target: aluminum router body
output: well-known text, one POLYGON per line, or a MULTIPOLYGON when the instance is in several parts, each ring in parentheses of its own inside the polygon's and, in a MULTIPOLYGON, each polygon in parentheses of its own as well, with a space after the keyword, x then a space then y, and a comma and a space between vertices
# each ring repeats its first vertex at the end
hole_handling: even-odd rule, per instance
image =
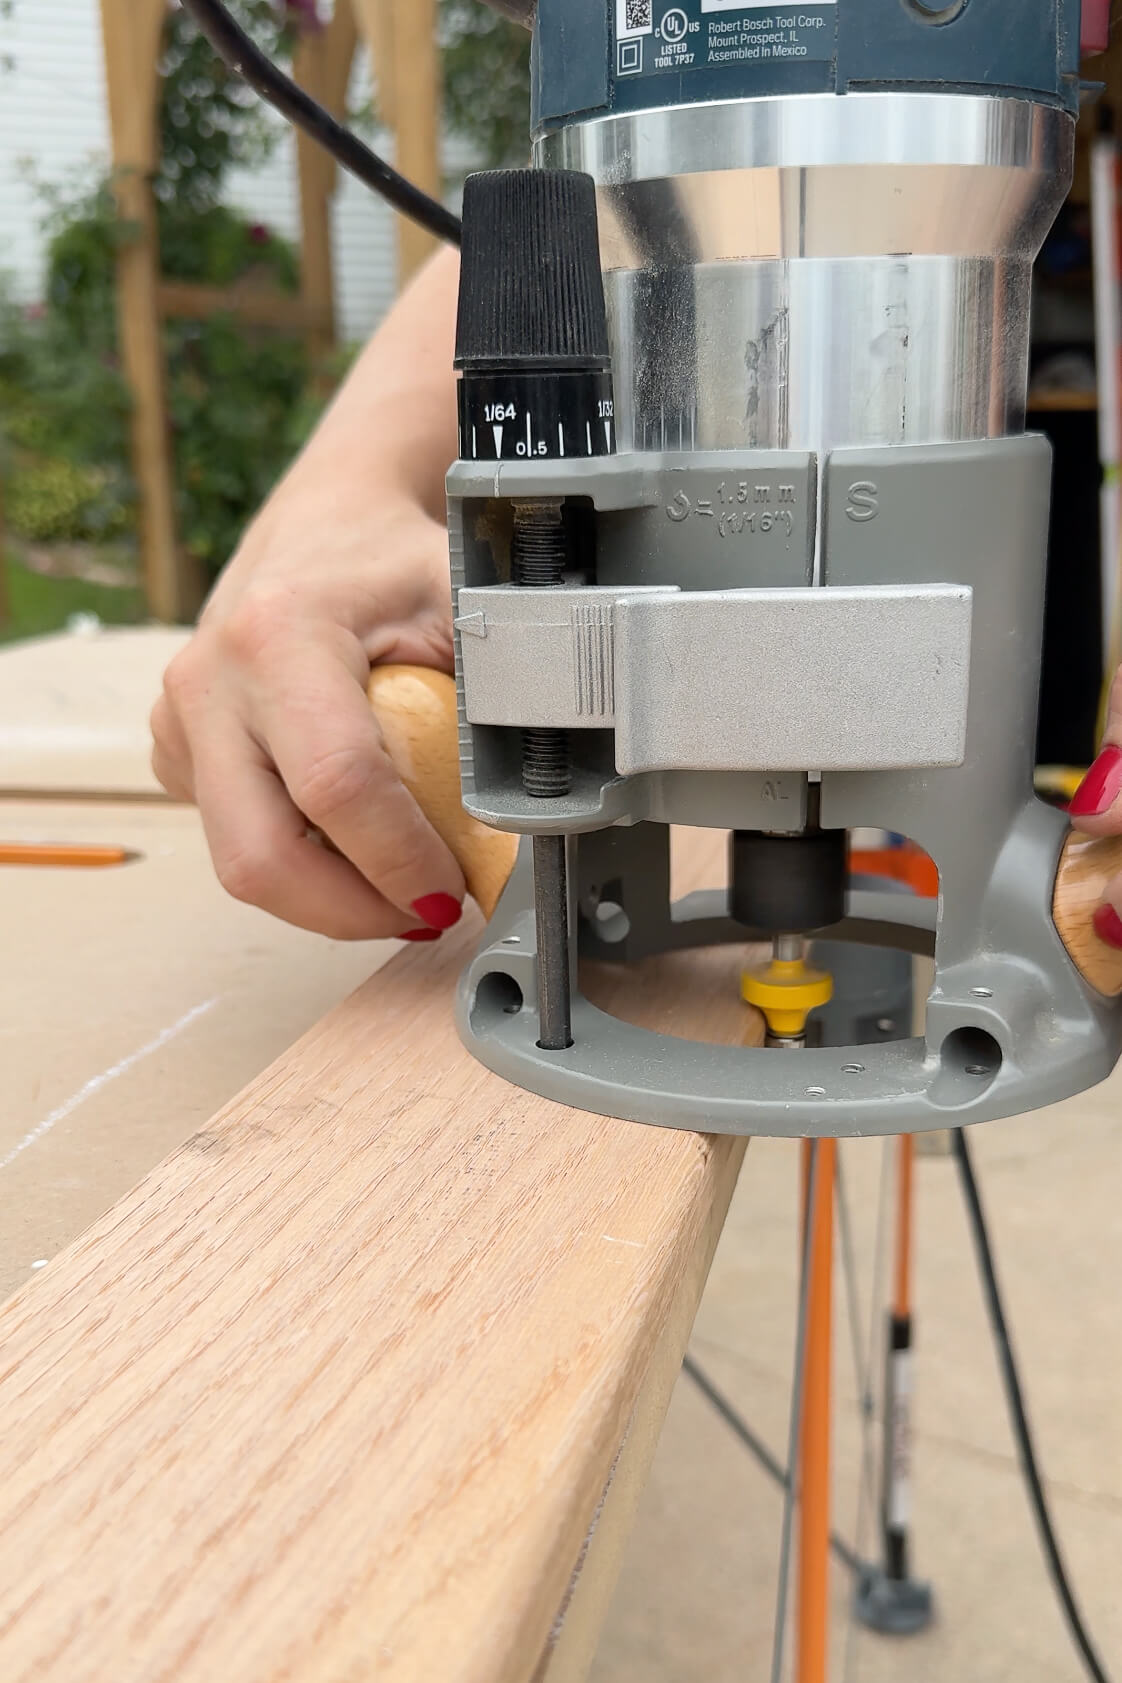
MULTIPOLYGON (((1072 93, 1058 60, 1029 66, 1010 31, 999 88, 923 87, 699 99, 683 74, 681 103, 655 105, 660 80, 611 84, 604 114, 548 115, 534 149, 538 166, 587 172, 595 180, 614 387, 613 456, 461 460, 448 478, 465 802, 483 821, 529 835, 568 836, 573 1045, 545 1052, 537 1043, 537 942, 532 875, 526 852, 460 989, 459 1027, 476 1057, 518 1083, 593 1111, 715 1131, 799 1134, 899 1132, 1016 1113, 1074 1092, 1107 1074, 1122 1049, 1119 1009, 1084 983, 1055 931, 1050 900, 1066 826, 1031 790, 1051 464, 1047 443, 1024 433, 1031 265, 1071 180, 1072 93), (789 1053, 696 1045, 610 1019, 580 995, 575 953, 629 960, 668 948, 749 939, 734 887, 669 903, 668 824, 799 837, 811 823, 830 833, 871 825, 912 837, 940 868, 939 904, 855 891, 830 938, 936 954, 924 1036, 789 1053), (538 590, 510 582, 510 509, 538 500, 584 510, 595 531, 595 575, 538 590), (517 775, 520 731, 568 731, 572 786, 555 800, 529 800, 517 775)), ((884 29, 886 78, 900 81, 912 44, 901 0, 838 0, 838 89, 847 23, 863 11, 884 29)), ((941 30, 913 21, 928 54, 963 52, 996 0, 980 0, 941 30)), ((1066 0, 1033 0, 1063 46, 1066 0)))
POLYGON ((847 445, 932 444, 999 437, 1023 431, 1027 380, 1031 265, 1066 193, 1071 171, 1073 125, 1065 112, 1024 100, 953 95, 874 93, 687 105, 578 124, 542 138, 535 151, 540 163, 589 172, 597 183, 621 450, 763 449, 828 450, 847 445))

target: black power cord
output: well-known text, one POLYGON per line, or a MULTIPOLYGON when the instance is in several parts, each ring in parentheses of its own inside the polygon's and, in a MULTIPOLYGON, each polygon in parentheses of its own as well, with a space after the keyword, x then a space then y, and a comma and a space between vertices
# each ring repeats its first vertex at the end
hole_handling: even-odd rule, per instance
POLYGON ((318 103, 267 57, 238 24, 220 0, 180 0, 183 7, 228 66, 244 79, 251 88, 291 123, 299 127, 336 159, 346 170, 385 199, 390 205, 451 245, 460 245, 461 220, 398 172, 318 103))
POLYGON ((953 1132, 954 1147, 983 1289, 992 1326, 1010 1417, 1021 1464, 1048 1569, 1073 1640, 1094 1683, 1110 1683, 1085 1626, 1061 1554, 1040 1475, 1022 1389, 996 1274, 995 1263, 969 1145, 963 1128, 953 1132))

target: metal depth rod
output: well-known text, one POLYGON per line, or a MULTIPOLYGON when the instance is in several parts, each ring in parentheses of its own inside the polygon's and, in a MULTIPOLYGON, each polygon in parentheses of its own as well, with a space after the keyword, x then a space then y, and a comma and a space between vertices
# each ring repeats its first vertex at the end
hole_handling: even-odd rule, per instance
POLYGON ((562 835, 537 835, 533 841, 534 889, 537 942, 539 1026, 539 1045, 545 1050, 565 1050, 572 1044, 566 838, 562 835))

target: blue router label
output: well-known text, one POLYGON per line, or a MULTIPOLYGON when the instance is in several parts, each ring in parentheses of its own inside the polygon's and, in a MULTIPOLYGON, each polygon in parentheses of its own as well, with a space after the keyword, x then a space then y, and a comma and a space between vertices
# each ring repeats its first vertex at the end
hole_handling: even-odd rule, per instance
POLYGON ((679 75, 739 67, 747 69, 833 61, 837 43, 837 0, 801 5, 774 4, 772 0, 614 0, 614 68, 618 94, 627 78, 643 79, 668 74, 679 75))
POLYGON ((607 112, 625 113, 710 102, 877 90, 957 93, 993 97, 1027 97, 1075 112, 1079 95, 1079 0, 825 0, 570 0, 537 0, 535 123, 542 128, 607 112))

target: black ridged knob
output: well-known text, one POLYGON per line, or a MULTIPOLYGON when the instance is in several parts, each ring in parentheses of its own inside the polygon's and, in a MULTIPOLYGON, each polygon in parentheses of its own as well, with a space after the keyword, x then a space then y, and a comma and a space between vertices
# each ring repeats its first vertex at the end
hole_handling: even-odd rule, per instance
POLYGON ((572 171, 504 170, 471 175, 465 183, 456 366, 463 370, 534 369, 607 369, 609 350, 599 249, 595 188, 591 176, 572 171))
POLYGON ((589 175, 566 171, 507 170, 472 175, 465 185, 456 364, 462 375, 459 385, 460 455, 472 461, 534 460, 604 456, 614 450, 614 409, 594 183, 589 175))

